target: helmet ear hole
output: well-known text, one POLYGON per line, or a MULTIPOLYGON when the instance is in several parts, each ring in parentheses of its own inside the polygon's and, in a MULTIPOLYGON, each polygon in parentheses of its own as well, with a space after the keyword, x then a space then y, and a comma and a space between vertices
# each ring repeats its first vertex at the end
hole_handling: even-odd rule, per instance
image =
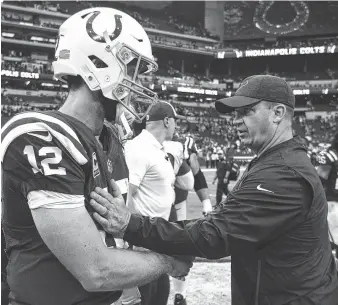
POLYGON ((63 78, 67 83, 70 89, 76 90, 77 89, 81 86, 84 82, 81 76, 77 75, 76 76, 68 75, 69 76, 64 76, 63 78))
POLYGON ((107 68, 108 66, 107 64, 96 56, 95 55, 91 55, 87 57, 92 61, 93 65, 94 64, 96 68, 100 69, 101 68, 107 68))

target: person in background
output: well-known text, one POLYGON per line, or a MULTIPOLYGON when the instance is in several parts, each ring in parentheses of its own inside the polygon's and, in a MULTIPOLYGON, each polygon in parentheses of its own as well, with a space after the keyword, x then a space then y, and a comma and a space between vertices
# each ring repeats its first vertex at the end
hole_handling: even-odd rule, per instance
MULTIPOLYGON (((126 143, 125 148, 125 154, 127 163, 129 170, 129 187, 127 199, 127 205, 130 210, 144 216, 157 217, 161 217, 168 220, 170 215, 171 208, 175 199, 174 189, 175 177, 174 169, 170 159, 164 148, 164 142, 172 140, 175 131, 176 121, 179 117, 172 105, 166 102, 160 101, 152 107, 146 117, 145 128, 135 137, 126 143)), ((169 278, 166 273, 156 280, 139 288, 142 305, 166 305, 168 299, 170 288, 169 278)), ((146 250, 134 246, 133 249, 142 251, 146 250)), ((182 180, 180 186, 184 188, 184 183, 182 180)), ((137 292, 133 294, 137 296, 137 292)))
MULTIPOLYGON (((337 180, 338 172, 338 131, 333 136, 330 147, 316 154, 316 161, 315 166, 325 191, 328 202, 329 209, 328 210, 329 234, 330 238, 332 247, 335 253, 337 259, 338 257, 338 178, 337 180)), ((338 269, 338 263, 337 265, 337 271, 338 269)))
POLYGON ((233 165, 233 159, 230 155, 225 159, 223 153, 218 153, 218 157, 220 161, 217 168, 215 176, 213 182, 214 185, 217 179, 218 183, 217 181, 216 198, 216 206, 218 206, 222 200, 223 193, 226 197, 229 191, 228 187, 229 185, 229 178, 233 165))
MULTIPOLYGON (((197 149, 195 141, 192 137, 186 137, 180 141, 178 135, 173 142, 178 149, 179 153, 174 154, 181 160, 182 164, 177 173, 176 180, 181 179, 180 175, 191 169, 194 175, 193 178, 193 188, 202 203, 202 212, 204 216, 211 212, 213 208, 210 201, 209 192, 205 177, 202 171, 201 171, 197 156, 197 149)), ((187 220, 187 199, 190 188, 183 188, 176 184, 175 185, 175 202, 171 210, 170 221, 182 221, 187 220)), ((186 296, 187 278, 182 279, 172 278, 173 288, 175 294, 174 305, 187 305, 186 296)), ((166 150, 169 154, 173 149, 170 150, 168 146, 164 145, 166 150)))
POLYGON ((338 190, 337 186, 338 168, 338 132, 336 132, 333 137, 331 144, 328 148, 323 150, 316 155, 316 167, 317 171, 322 183, 328 200, 331 201, 338 201, 338 190))

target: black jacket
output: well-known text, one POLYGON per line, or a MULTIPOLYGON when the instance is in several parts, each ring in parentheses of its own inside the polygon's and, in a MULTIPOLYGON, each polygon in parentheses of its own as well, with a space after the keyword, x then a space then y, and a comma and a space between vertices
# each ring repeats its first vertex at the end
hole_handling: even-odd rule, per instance
POLYGON ((124 238, 135 245, 144 247, 167 254, 192 255, 214 259, 232 255, 232 301, 234 305, 313 305, 338 305, 338 286, 337 273, 329 242, 327 216, 328 209, 323 188, 319 178, 306 153, 306 149, 302 146, 299 136, 270 149, 249 164, 248 168, 229 195, 223 207, 206 218, 184 222, 170 223, 160 218, 154 218, 132 215, 124 238))

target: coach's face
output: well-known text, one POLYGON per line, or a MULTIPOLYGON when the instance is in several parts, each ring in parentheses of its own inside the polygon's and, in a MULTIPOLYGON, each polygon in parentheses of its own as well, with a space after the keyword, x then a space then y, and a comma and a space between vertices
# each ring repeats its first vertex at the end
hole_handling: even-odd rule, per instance
POLYGON ((272 138, 275 131, 275 127, 272 123, 271 116, 271 109, 268 108, 265 103, 261 102, 253 106, 249 106, 236 109, 234 123, 237 128, 238 135, 242 143, 247 146, 251 148, 256 152, 260 150, 266 143, 270 142, 272 138))

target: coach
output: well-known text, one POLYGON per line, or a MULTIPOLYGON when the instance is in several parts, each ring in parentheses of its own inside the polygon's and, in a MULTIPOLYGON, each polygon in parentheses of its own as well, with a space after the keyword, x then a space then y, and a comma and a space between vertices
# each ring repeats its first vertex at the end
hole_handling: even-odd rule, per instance
POLYGON ((121 236, 121 228, 124 233, 124 239, 138 245, 163 253, 193 255, 214 259, 231 255, 232 275, 232 301, 234 305, 308 305, 312 304, 336 305, 338 301, 338 285, 337 274, 329 240, 327 217, 328 208, 324 191, 319 178, 306 153, 306 149, 298 136, 292 137, 292 121, 295 104, 295 98, 289 85, 280 77, 257 75, 245 79, 233 97, 216 101, 216 108, 220 113, 236 112, 234 123, 237 127, 241 142, 251 148, 257 155, 252 161, 243 175, 220 208, 206 218, 186 222, 170 223, 160 218, 150 218, 132 214, 127 210, 116 186, 113 181, 114 192, 112 196, 98 188, 92 194, 91 204, 96 210, 95 218, 107 232, 121 236))

